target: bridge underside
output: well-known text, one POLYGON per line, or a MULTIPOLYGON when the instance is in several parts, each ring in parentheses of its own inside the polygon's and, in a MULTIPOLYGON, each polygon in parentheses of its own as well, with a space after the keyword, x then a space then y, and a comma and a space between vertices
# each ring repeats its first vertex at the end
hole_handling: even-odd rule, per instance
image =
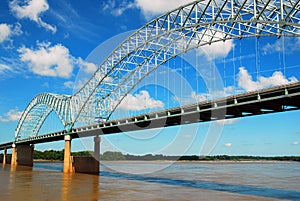
MULTIPOLYGON (((72 129, 70 133, 72 139, 82 137, 111 134, 132 131, 165 127, 202 122, 214 121, 218 120, 235 118, 281 112, 300 109, 300 82, 292 84, 253 92, 216 100, 212 101, 208 101, 176 108, 161 111, 119 120, 110 121, 79 128, 72 129)), ((57 132, 21 140, 16 142, 18 144, 32 144, 56 141, 63 140, 67 132, 65 131, 57 132)), ((11 147, 12 142, 0 145, 0 150, 11 147)))

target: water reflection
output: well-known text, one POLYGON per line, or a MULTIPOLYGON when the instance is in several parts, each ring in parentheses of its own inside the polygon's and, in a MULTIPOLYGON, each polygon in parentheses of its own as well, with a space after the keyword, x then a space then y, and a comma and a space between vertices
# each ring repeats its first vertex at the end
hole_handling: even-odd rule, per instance
POLYGON ((70 195, 71 182, 73 175, 71 174, 65 174, 63 175, 62 186, 62 199, 60 200, 66 201, 71 199, 69 197, 70 195))
POLYGON ((62 188, 62 195, 61 200, 67 201, 70 200, 85 200, 89 197, 89 200, 98 200, 99 194, 98 195, 99 189, 99 176, 95 175, 79 174, 63 174, 62 179, 61 190, 62 188))

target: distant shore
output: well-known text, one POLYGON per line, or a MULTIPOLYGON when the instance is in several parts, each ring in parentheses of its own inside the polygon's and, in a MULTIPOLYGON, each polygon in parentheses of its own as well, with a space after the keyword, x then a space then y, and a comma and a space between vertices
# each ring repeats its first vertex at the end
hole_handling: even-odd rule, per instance
MULTIPOLYGON (((202 160, 196 161, 182 160, 178 161, 170 160, 100 160, 100 163, 108 163, 112 164, 117 163, 154 163, 152 162, 161 163, 192 163, 211 164, 224 164, 229 163, 236 164, 240 163, 247 164, 258 164, 262 163, 265 164, 284 163, 297 163, 300 161, 292 161, 272 160, 220 160, 206 161, 202 160)), ((34 159, 34 163, 63 163, 63 161, 59 160, 46 160, 34 159)))
MULTIPOLYGON (((152 155, 154 154, 138 155, 124 154, 120 152, 107 151, 100 155, 100 160, 103 161, 170 161, 175 162, 173 161, 186 162, 194 162, 211 163, 216 162, 223 163, 227 162, 234 163, 245 163, 249 162, 253 163, 255 162, 260 163, 264 162, 265 163, 274 163, 280 161, 285 161, 290 162, 288 161, 300 162, 300 156, 249 156, 245 155, 237 156, 224 155, 204 156, 190 155, 176 156, 169 156, 160 154, 152 155)), ((55 162, 59 162, 64 160, 64 154, 63 150, 59 151, 55 150, 40 151, 36 150, 34 152, 34 162, 48 162, 50 161, 55 162)), ((92 151, 82 151, 80 152, 72 152, 72 156, 76 157, 81 156, 91 156, 92 151)))
POLYGON ((39 159, 34 159, 33 162, 38 163, 47 163, 51 162, 56 163, 61 163, 64 161, 60 160, 53 160, 39 159))
POLYGON ((124 162, 155 162, 168 163, 172 162, 181 163, 298 163, 298 161, 291 161, 273 160, 235 160, 223 160, 205 161, 197 161, 181 160, 177 161, 169 160, 132 160, 100 160, 100 162, 113 162, 111 163, 117 162, 115 163, 124 162))

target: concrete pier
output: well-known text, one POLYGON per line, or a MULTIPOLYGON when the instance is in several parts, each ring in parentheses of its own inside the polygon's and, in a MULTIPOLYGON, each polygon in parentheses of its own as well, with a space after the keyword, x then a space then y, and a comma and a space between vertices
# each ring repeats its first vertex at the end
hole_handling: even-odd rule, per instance
POLYGON ((33 166, 34 152, 34 145, 18 145, 17 148, 17 164, 20 165, 29 166, 33 166))
POLYGON ((5 165, 6 165, 7 161, 7 150, 5 147, 2 160, 2 164, 5 165))
POLYGON ((95 174, 99 174, 99 161, 97 160, 92 156, 75 156, 77 157, 73 157, 73 163, 76 174, 77 173, 95 174))
POLYGON ((94 137, 94 151, 93 156, 99 163, 100 161, 100 147, 101 137, 100 139, 99 135, 98 135, 94 137))
POLYGON ((101 139, 98 135, 94 137, 94 154, 93 152, 92 156, 83 156, 73 157, 73 164, 75 172, 80 173, 95 174, 99 174, 100 162, 100 145, 101 139))
POLYGON ((64 157, 64 165, 63 172, 66 173, 72 173, 74 172, 73 163, 71 155, 71 136, 69 135, 65 135, 64 140, 65 140, 64 157))
POLYGON ((11 162, 11 166, 16 166, 17 164, 17 148, 15 144, 12 144, 12 151, 11 162))

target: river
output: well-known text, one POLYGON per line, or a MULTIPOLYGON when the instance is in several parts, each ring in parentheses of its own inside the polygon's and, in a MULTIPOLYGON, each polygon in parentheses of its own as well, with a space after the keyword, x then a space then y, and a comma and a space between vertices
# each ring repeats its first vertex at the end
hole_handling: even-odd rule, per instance
POLYGON ((34 163, 34 167, 25 167, 19 166, 13 169, 10 165, 0 166, 0 201, 16 201, 69 200, 88 200, 153 200, 157 201, 168 200, 278 200, 300 200, 300 163, 294 162, 213 162, 206 163, 200 162, 178 162, 165 166, 166 162, 149 162, 133 161, 127 162, 120 161, 116 162, 107 162, 100 167, 101 175, 74 174, 69 175, 62 173, 62 163, 34 163), (152 167, 164 167, 150 173, 134 174, 123 171, 120 167, 148 169, 152 167))

